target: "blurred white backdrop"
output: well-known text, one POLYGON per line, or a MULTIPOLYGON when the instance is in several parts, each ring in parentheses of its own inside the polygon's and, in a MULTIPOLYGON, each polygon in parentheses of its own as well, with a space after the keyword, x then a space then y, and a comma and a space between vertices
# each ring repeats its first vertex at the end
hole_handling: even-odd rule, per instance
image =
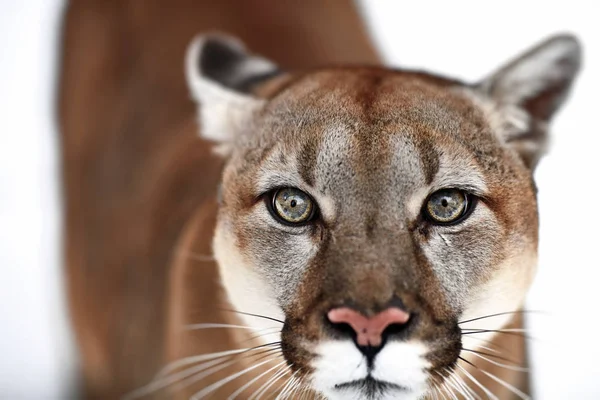
POLYGON ((70 338, 62 293, 60 254, 60 223, 57 140, 53 110, 59 22, 61 0, 0 0, 0 232, 0 399, 68 399, 71 389, 75 360, 70 338))
MULTIPOLYGON (((597 4, 592 1, 468 1, 404 2, 388 0, 361 0, 361 4, 377 43, 390 65, 425 69, 472 81, 479 79, 510 58, 550 34, 567 31, 578 35, 584 46, 584 68, 570 100, 553 124, 553 147, 537 169, 541 223, 539 273, 528 301, 527 309, 548 311, 530 318, 529 324, 534 337, 532 355, 536 399, 600 399, 600 345, 596 342, 600 324, 595 317, 600 269, 596 248, 600 223, 599 154, 600 134, 597 127, 597 95, 600 85, 600 25, 597 21, 597 4)), ((62 0, 0 0, 0 47, 3 51, 0 68, 0 251, 0 399, 67 399, 76 361, 64 307, 60 271, 60 228, 57 139, 53 115, 59 19, 62 0)))

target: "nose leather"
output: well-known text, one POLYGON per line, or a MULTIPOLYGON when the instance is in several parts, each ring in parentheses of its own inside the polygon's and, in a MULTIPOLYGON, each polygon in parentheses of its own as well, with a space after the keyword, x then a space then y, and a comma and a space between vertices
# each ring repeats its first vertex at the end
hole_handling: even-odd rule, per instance
POLYGON ((341 307, 330 310, 327 315, 330 322, 335 323, 344 323, 349 325, 357 333, 357 344, 360 346, 370 346, 377 347, 381 346, 382 340, 382 333, 387 327, 393 324, 404 324, 411 318, 409 313, 396 307, 391 307, 381 312, 370 317, 367 317, 356 311, 347 307, 341 307))

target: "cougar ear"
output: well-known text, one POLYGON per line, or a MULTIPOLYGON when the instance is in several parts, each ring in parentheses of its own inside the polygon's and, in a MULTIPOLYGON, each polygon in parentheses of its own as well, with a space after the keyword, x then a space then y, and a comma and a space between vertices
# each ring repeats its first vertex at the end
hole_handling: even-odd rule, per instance
POLYGON ((533 170, 545 151, 548 138, 548 126, 554 113, 559 109, 567 96, 581 63, 581 47, 576 38, 569 35, 558 35, 550 38, 506 65, 477 85, 477 90, 490 100, 500 126, 495 130, 501 134, 504 141, 518 152, 527 166, 533 170))
POLYGON ((255 112, 262 107, 265 101, 255 97, 248 91, 252 85, 275 74, 278 69, 274 64, 263 58, 248 53, 242 43, 236 39, 228 36, 211 34, 197 36, 188 47, 186 58, 186 74, 187 82, 193 98, 197 102, 201 136, 213 141, 221 143, 228 143, 245 128, 255 112))

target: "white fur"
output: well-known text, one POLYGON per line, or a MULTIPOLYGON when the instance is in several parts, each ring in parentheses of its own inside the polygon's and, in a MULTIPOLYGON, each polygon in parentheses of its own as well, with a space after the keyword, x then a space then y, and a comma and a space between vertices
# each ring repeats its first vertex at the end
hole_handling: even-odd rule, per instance
MULTIPOLYGON (((494 314, 516 311, 520 310, 523 304, 526 291, 534 277, 537 263, 537 255, 532 243, 516 250, 517 255, 508 259, 505 263, 499 266, 497 271, 487 283, 476 289, 469 296, 470 300, 458 321, 465 321, 494 314)), ((516 314, 506 314, 461 324, 461 329, 496 330, 503 328, 516 314)), ((477 349, 493 338, 494 333, 479 333, 479 334, 463 336, 463 347, 470 349, 477 349)))
MULTIPOLYGON (((203 47, 207 39, 200 35, 190 44, 186 56, 186 78, 193 98, 198 104, 198 120, 201 128, 200 132, 203 137, 218 142, 229 142, 238 134, 244 130, 254 113, 264 105, 264 101, 231 90, 204 76, 198 65, 198 60, 200 59, 203 47)), ((256 62, 242 64, 243 68, 263 71, 266 63, 257 58, 256 62)))
POLYGON ((367 376, 367 363, 365 358, 351 341, 326 341, 322 342, 316 347, 315 352, 316 356, 312 365, 315 370, 313 380, 313 384, 315 388, 323 393, 329 399, 341 398, 339 392, 334 389, 335 385, 358 380, 367 376))
POLYGON ((427 348, 424 344, 414 341, 407 342, 389 342, 375 358, 375 367, 372 374, 375 379, 393 383, 410 388, 414 393, 411 398, 417 397, 425 391, 427 376, 426 369, 431 365, 424 357, 428 352, 427 348))
MULTIPOLYGON (((220 267, 222 282, 233 308, 238 311, 266 316, 283 321, 284 317, 282 310, 275 302, 275 298, 271 292, 270 286, 251 269, 239 254, 232 239, 225 236, 222 229, 217 229, 213 245, 214 253, 220 267)), ((282 328, 280 323, 266 319, 240 314, 239 316, 247 325, 257 329, 282 328)), ((281 340, 280 332, 261 336, 260 340, 267 343, 281 340)))
POLYGON ((527 132, 529 128, 531 118, 527 112, 515 104, 497 102, 479 93, 475 93, 469 89, 462 89, 461 87, 460 92, 467 96, 473 103, 481 109, 490 125, 492 131, 502 142, 506 142, 527 132))
MULTIPOLYGON (((336 389, 336 385, 342 384, 366 378, 369 373, 366 359, 351 341, 327 341, 319 344, 315 350, 316 356, 312 366, 315 371, 312 378, 313 387, 319 391, 330 400, 341 400, 364 399, 364 394, 356 390, 350 389, 336 389)), ((419 399, 425 393, 427 377, 426 369, 430 366, 424 357, 427 352, 427 348, 419 342, 391 342, 386 345, 375 358, 373 369, 370 373, 376 379, 408 388, 411 391, 390 391, 377 399, 380 400, 397 399, 406 400, 419 399)))

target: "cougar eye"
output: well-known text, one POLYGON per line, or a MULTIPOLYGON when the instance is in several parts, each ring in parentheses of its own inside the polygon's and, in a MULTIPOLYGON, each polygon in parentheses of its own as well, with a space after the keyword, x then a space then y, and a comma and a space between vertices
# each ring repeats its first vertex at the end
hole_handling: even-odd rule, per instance
POLYGON ((450 224, 458 222, 466 215, 469 208, 469 195, 464 191, 457 189, 442 189, 431 194, 428 199, 425 206, 424 211, 425 214, 432 222, 440 224, 450 224))
POLYGON ((290 224, 299 224, 307 222, 313 217, 315 208, 314 202, 310 196, 301 190, 294 188, 283 188, 274 192, 272 199, 272 213, 282 222, 290 224))

